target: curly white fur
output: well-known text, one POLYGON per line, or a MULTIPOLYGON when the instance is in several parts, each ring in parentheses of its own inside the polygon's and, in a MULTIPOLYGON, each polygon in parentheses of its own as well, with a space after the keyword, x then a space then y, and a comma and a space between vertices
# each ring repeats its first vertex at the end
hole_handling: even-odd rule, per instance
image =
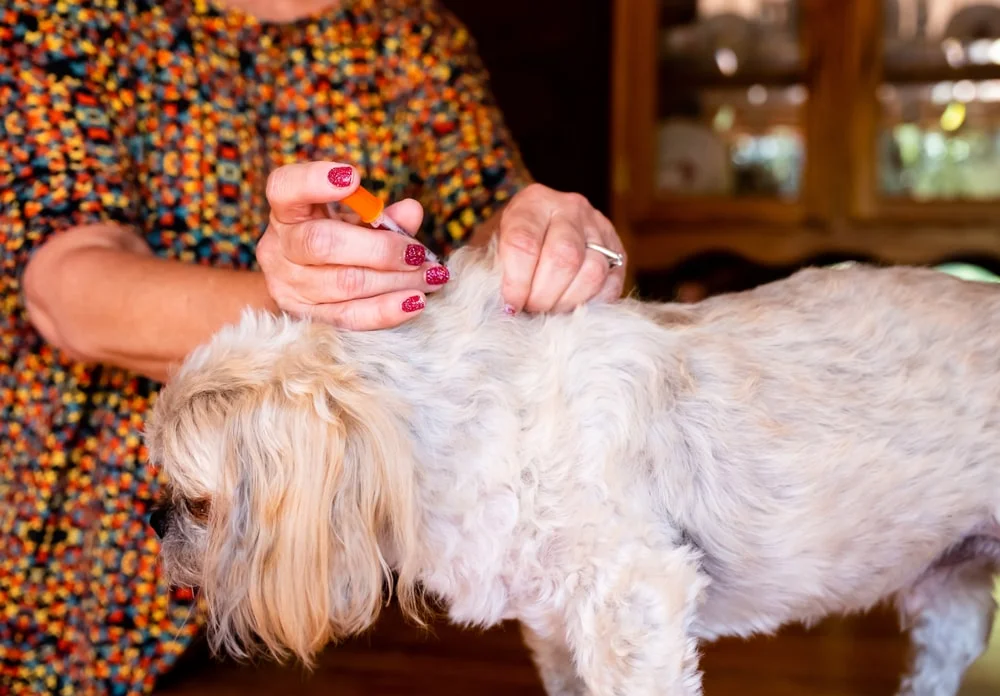
POLYGON ((418 319, 394 330, 351 334, 304 321, 250 314, 192 354, 158 399, 148 433, 151 459, 165 469, 171 483, 162 561, 173 579, 201 586, 211 612, 214 643, 238 654, 257 644, 276 656, 292 653, 306 662, 329 640, 362 630, 374 622, 392 576, 404 608, 417 617, 423 591, 440 600, 457 623, 487 626, 508 618, 520 621, 550 695, 692 696, 701 692, 697 650, 700 640, 772 631, 788 621, 812 622, 832 612, 860 611, 894 597, 914 637, 914 660, 900 693, 928 696, 955 694, 966 667, 982 652, 991 625, 1000 492, 1000 289, 918 268, 807 270, 781 282, 688 306, 625 302, 584 307, 569 316, 509 317, 502 310, 494 249, 461 251, 450 261, 453 279, 418 319), (211 501, 201 517, 192 501, 211 501))

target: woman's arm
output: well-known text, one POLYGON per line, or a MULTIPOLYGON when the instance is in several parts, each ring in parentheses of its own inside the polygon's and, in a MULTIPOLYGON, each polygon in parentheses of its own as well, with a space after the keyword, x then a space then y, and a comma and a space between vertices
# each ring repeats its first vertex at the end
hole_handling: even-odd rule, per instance
POLYGON ((46 240, 32 255, 24 271, 23 286, 27 312, 34 326, 48 342, 81 360, 111 364, 134 371, 162 382, 185 355, 224 325, 238 320, 244 307, 276 311, 261 273, 208 267, 155 258, 140 238, 128 229, 111 222, 69 229, 46 240))

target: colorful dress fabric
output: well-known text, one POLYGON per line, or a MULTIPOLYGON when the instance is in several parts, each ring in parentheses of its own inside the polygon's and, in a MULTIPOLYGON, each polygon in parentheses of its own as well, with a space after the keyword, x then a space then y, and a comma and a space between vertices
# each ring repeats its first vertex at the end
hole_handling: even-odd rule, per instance
POLYGON ((202 627, 191 593, 167 588, 156 564, 158 545, 145 519, 160 482, 147 465, 140 433, 158 384, 122 370, 73 362, 41 341, 25 316, 20 279, 30 255, 48 238, 74 226, 112 220, 132 226, 159 255, 185 262, 253 269, 255 243, 266 224, 265 183, 268 172, 283 164, 320 158, 357 165, 366 186, 387 200, 417 197, 425 206, 424 241, 441 253, 462 242, 473 227, 530 180, 488 90, 487 77, 464 27, 430 0, 344 1, 339 8, 290 24, 271 24, 197 0, 8 0, 0 10, 0 299, 0 694, 128 694, 149 692, 202 627))

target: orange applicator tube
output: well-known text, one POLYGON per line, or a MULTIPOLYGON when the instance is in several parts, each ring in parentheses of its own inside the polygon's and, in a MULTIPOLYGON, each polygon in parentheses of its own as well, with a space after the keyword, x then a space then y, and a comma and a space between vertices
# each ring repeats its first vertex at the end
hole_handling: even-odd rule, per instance
POLYGON ((374 227, 381 227, 410 237, 401 227, 384 214, 384 205, 382 200, 362 187, 358 187, 355 192, 340 201, 361 217, 362 221, 374 227))
MULTIPOLYGON (((364 188, 359 186, 356 191, 340 201, 358 215, 363 222, 373 227, 386 229, 411 239, 413 237, 384 213, 384 204, 382 200, 364 188)), ((437 257, 427 249, 427 258, 433 262, 437 262, 437 257)))

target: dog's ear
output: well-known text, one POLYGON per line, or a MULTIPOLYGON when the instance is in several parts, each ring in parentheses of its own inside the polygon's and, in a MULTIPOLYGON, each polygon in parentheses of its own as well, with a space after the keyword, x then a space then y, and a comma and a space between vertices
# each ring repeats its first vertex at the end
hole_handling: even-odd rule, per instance
MULTIPOLYGON (((392 579, 381 544, 391 545, 395 561, 403 563, 401 578, 413 575, 404 550, 413 549, 412 473, 404 464, 407 450, 398 425, 356 379, 338 378, 329 365, 301 365, 264 387, 245 391, 229 405, 222 438, 224 454, 218 501, 210 526, 203 590, 211 613, 210 636, 214 647, 241 656, 255 643, 279 660, 291 653, 309 666, 314 656, 328 641, 364 630, 375 620, 392 579)), ((403 600, 413 599, 412 583, 407 581, 403 600)), ((316 360, 305 352, 302 362, 316 360)))

